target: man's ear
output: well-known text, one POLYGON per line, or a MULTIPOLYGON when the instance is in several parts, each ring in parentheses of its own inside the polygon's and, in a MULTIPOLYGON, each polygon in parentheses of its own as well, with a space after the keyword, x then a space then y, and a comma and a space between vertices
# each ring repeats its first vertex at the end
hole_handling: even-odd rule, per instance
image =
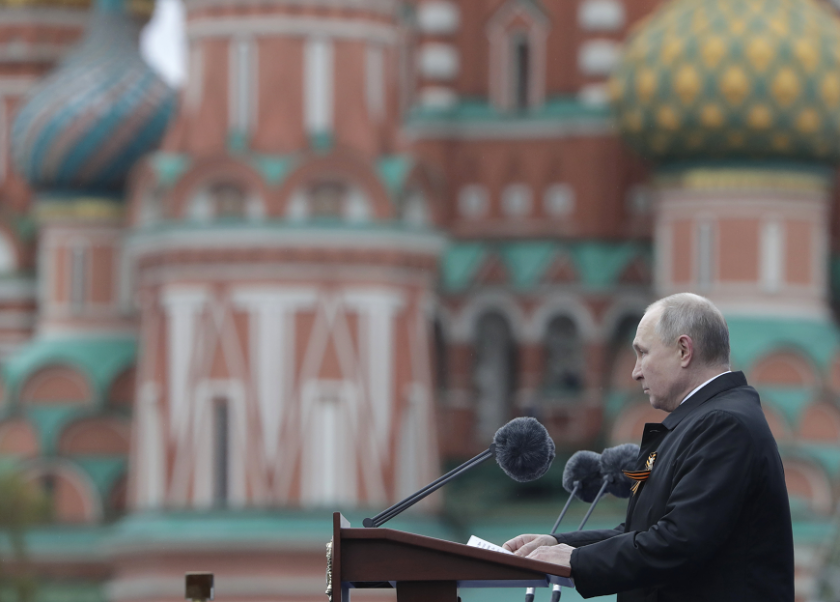
POLYGON ((680 358, 681 367, 685 368, 689 366, 693 358, 694 352, 694 347, 692 339, 687 335, 680 335, 677 341, 677 347, 680 358))

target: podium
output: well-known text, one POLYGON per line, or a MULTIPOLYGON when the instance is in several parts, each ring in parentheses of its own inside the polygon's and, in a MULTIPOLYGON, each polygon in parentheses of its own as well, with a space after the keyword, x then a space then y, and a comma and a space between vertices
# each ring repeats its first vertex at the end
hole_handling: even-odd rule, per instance
POLYGON ((398 602, 457 602, 458 587, 546 587, 555 583, 570 586, 569 569, 552 564, 414 534, 379 528, 351 528, 350 523, 337 511, 333 516, 333 539, 328 546, 327 592, 332 602, 350 602, 351 590, 361 588, 396 588, 398 602))

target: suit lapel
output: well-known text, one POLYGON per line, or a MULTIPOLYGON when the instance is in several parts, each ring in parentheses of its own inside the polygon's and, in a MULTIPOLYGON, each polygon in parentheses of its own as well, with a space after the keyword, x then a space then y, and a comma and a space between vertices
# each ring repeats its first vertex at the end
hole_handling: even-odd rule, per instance
MULTIPOLYGON (((632 470, 636 471, 644 470, 646 461, 651 453, 656 451, 663 439, 668 434, 669 430, 664 424, 656 423, 646 423, 644 429, 639 454, 636 459, 635 463, 632 470)), ((628 505, 626 520, 625 524, 630 527, 632 514, 642 489, 640 489, 638 493, 631 496, 628 505)))

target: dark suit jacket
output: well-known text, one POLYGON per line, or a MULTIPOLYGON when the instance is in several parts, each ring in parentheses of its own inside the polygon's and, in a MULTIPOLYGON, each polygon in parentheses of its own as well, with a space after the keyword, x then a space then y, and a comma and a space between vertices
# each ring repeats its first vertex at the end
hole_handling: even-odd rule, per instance
POLYGON ((638 493, 630 497, 625 523, 614 530, 573 532, 557 535, 558 542, 578 548, 571 555, 572 572, 578 592, 587 597, 619 592, 618 602, 792 602, 794 598, 793 538, 789 506, 782 464, 773 438, 763 414, 757 392, 748 385, 742 372, 724 374, 702 388, 659 424, 646 423, 639 456, 633 469, 642 471, 650 452, 658 452, 651 474, 638 493))

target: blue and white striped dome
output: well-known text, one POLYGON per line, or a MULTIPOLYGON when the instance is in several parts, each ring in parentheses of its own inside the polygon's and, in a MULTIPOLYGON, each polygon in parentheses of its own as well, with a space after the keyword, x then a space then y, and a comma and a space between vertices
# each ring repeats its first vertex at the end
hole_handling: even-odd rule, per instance
POLYGON ((128 171, 141 156, 157 147, 175 107, 176 95, 144 62, 137 51, 138 27, 126 13, 122 0, 99 0, 84 39, 55 70, 30 91, 15 119, 12 130, 12 150, 16 165, 34 189, 58 192, 114 193, 123 188, 128 171))

